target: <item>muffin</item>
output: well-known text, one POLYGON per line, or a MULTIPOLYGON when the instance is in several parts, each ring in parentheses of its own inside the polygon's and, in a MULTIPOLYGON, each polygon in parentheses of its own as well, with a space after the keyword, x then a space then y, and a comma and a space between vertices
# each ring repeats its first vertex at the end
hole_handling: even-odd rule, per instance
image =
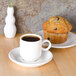
POLYGON ((50 40, 51 43, 56 44, 62 43, 66 41, 68 37, 68 33, 71 31, 72 27, 71 25, 67 20, 60 16, 53 16, 49 18, 48 19, 48 20, 43 23, 43 24, 44 38, 50 40))

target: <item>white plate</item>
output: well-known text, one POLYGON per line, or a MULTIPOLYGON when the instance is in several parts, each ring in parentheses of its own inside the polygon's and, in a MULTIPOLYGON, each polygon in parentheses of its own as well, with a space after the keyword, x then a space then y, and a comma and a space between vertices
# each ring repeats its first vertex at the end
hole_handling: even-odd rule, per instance
POLYGON ((47 63, 52 60, 53 56, 51 52, 49 51, 45 51, 47 52, 43 51, 41 57, 37 60, 33 62, 28 62, 22 59, 22 57, 21 57, 19 52, 20 52, 19 46, 18 48, 15 48, 10 51, 8 55, 10 60, 17 64, 18 64, 25 67, 38 67, 43 65, 47 63))
MULTIPOLYGON (((59 44, 52 44, 52 48, 68 48, 76 45, 76 34, 75 34, 71 32, 69 32, 68 38, 66 42, 59 44)), ((37 31, 39 32, 35 33, 41 35, 44 40, 44 35, 42 29, 41 31, 37 31)))

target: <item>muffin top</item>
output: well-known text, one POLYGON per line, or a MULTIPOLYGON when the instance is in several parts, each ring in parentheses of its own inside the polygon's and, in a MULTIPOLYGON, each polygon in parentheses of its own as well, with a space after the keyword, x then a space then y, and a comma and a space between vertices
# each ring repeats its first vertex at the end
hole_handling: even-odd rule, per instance
POLYGON ((49 18, 48 19, 48 20, 43 23, 43 30, 47 30, 45 31, 52 33, 57 33, 61 34, 68 33, 70 30, 71 32, 72 26, 71 25, 67 20, 60 16, 53 16, 49 18))

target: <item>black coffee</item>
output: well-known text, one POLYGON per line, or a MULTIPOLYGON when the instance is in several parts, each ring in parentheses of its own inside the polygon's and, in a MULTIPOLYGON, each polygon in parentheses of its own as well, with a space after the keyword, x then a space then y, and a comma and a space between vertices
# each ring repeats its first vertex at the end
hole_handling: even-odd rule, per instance
POLYGON ((40 40, 40 38, 35 36, 25 36, 21 39, 25 41, 34 42, 40 40))

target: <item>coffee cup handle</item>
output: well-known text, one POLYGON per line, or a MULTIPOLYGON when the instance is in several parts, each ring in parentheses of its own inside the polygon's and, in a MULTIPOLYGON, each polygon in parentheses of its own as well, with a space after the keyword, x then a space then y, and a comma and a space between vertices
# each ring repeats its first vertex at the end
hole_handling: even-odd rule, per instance
POLYGON ((51 42, 49 40, 45 40, 41 43, 44 44, 45 42, 49 43, 48 47, 47 48, 43 48, 42 46, 42 50, 44 51, 48 51, 51 47, 51 42))

